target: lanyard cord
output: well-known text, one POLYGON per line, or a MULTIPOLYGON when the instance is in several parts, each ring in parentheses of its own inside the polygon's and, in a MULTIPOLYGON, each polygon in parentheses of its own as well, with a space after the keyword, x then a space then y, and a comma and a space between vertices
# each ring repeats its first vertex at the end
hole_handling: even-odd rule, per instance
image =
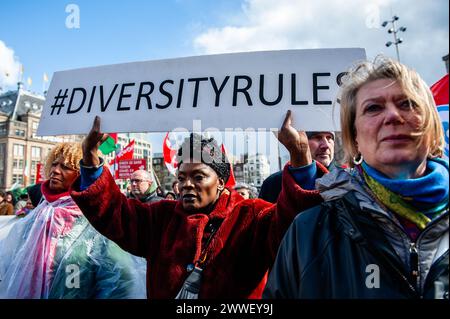
POLYGON ((202 251, 198 260, 193 263, 197 266, 201 266, 205 265, 206 258, 208 254, 207 250, 209 247, 211 243, 213 238, 222 224, 223 220, 216 220, 214 224, 212 221, 212 228, 211 233, 208 238, 206 242, 205 246, 202 251))

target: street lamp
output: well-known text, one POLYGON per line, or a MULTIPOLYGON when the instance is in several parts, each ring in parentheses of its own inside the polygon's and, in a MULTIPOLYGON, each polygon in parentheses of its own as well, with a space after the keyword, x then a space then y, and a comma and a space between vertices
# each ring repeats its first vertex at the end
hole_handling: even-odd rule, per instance
POLYGON ((392 25, 392 27, 388 29, 388 33, 393 34, 394 38, 394 42, 390 41, 386 42, 386 47, 388 47, 394 44, 396 48, 397 59, 400 63, 400 59, 398 45, 399 44, 403 42, 402 38, 397 37, 397 33, 400 32, 405 32, 407 28, 403 26, 398 29, 396 29, 395 21, 399 20, 399 16, 394 15, 391 20, 387 21, 384 21, 381 25, 382 27, 386 27, 390 22, 392 25))

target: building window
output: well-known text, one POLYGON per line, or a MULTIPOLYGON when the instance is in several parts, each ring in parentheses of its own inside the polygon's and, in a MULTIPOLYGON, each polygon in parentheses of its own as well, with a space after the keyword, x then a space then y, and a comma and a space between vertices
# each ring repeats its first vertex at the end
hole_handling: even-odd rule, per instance
POLYGON ((7 135, 7 124, 5 123, 0 123, 0 136, 4 136, 7 135))
POLYGON ((23 184, 23 174, 13 174, 12 180, 12 184, 15 184, 17 182, 19 184, 23 184))
POLYGON ((13 144, 13 153, 14 157, 24 157, 24 145, 18 144, 13 144))
POLYGON ((32 161, 31 164, 31 170, 34 171, 36 170, 37 166, 37 164, 40 162, 38 161, 32 161))
POLYGON ((35 135, 37 131, 38 125, 40 123, 33 121, 32 124, 32 137, 34 138, 38 138, 35 135))
POLYGON ((5 150, 6 146, 3 142, 1 145, 0 143, 0 185, 3 185, 4 183, 4 168, 5 154, 5 150))
POLYGON ((13 169, 23 169, 24 160, 22 159, 14 159, 13 162, 13 169))
POLYGON ((15 134, 16 136, 25 137, 25 130, 17 129, 15 129, 15 134))
POLYGON ((32 158, 36 158, 40 159, 41 157, 41 148, 39 147, 32 147, 31 150, 31 154, 32 158))
POLYGON ((4 166, 5 154, 6 156, 5 151, 5 144, 3 143, 1 144, 0 145, 0 170, 4 170, 4 166))

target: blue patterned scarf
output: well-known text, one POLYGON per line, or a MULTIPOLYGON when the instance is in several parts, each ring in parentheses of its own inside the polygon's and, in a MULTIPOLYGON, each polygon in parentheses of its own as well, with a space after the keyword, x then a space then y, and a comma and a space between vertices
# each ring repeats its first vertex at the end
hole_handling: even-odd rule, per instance
POLYGON ((431 220, 443 213, 448 205, 449 185, 449 169, 448 163, 444 160, 435 158, 428 160, 425 175, 415 179, 390 179, 380 172, 371 167, 365 162, 362 163, 363 171, 380 184, 390 191, 400 196, 406 202, 417 209, 423 212, 431 220))

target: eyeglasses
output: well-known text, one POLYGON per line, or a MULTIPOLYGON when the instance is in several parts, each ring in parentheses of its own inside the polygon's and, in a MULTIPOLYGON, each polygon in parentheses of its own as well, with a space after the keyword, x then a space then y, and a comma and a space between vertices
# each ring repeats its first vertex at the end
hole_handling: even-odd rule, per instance
POLYGON ((130 179, 130 183, 140 183, 145 182, 148 180, 142 179, 130 179))

